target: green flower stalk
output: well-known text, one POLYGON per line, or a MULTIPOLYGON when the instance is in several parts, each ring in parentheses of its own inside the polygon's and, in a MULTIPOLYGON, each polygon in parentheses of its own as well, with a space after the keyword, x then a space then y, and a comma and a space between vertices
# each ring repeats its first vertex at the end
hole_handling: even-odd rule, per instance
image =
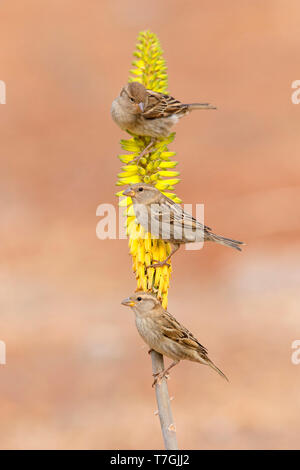
MULTIPOLYGON (((176 133, 172 133, 166 138, 158 140, 148 153, 136 163, 136 159, 150 142, 150 137, 144 137, 132 135, 131 139, 121 140, 121 148, 129 153, 119 155, 119 158, 124 165, 118 176, 117 186, 133 184, 141 182, 153 185, 168 197, 178 203, 182 202, 174 192, 174 187, 179 181, 179 172, 174 169, 179 162, 173 160, 175 153, 168 150, 168 145, 173 142, 176 133)), ((163 261, 169 254, 171 250, 170 244, 162 240, 152 239, 150 233, 145 233, 143 227, 136 223, 134 211, 131 198, 123 198, 120 203, 120 207, 125 207, 125 211, 130 252, 133 260, 133 270, 136 276, 137 284, 137 290, 152 291, 162 302, 163 307, 167 308, 168 298, 168 290, 172 268, 165 265, 161 267, 148 267, 158 261, 163 261)), ((166 65, 162 55, 162 50, 157 36, 149 31, 139 33, 135 54, 135 59, 132 64, 134 68, 130 71, 129 81, 136 81, 141 83, 148 89, 158 92, 167 93, 168 78, 166 65)), ((118 192, 116 196, 123 196, 123 190, 118 192)))

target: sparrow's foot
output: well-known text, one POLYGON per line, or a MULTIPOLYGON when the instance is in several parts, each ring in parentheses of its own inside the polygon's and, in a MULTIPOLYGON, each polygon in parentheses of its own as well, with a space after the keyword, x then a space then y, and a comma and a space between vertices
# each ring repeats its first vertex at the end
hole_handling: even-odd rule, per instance
POLYGON ((153 349, 149 349, 148 352, 149 356, 153 350, 154 351, 153 349))
POLYGON ((138 164, 141 159, 148 153, 153 145, 154 145, 155 141, 156 140, 151 140, 150 142, 139 155, 132 160, 133 161, 134 161, 138 164))
POLYGON ((152 260, 156 262, 152 264, 147 267, 147 269, 150 268, 154 268, 166 266, 170 267, 171 266, 168 262, 167 264, 167 260, 162 261, 152 260))
POLYGON ((167 371, 168 370, 164 370, 164 371, 154 374, 153 373, 154 380, 152 386, 153 388, 156 385, 160 385, 161 382, 163 378, 169 379, 169 375, 167 371))

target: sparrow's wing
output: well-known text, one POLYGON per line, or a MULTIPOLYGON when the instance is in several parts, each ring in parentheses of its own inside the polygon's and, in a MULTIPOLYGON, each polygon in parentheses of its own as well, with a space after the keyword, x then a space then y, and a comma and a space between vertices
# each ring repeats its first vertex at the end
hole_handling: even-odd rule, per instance
POLYGON ((183 210, 181 206, 165 196, 163 196, 159 203, 154 205, 154 209, 151 216, 160 221, 167 220, 170 218, 170 225, 184 225, 187 229, 192 228, 190 229, 196 230, 211 231, 212 229, 202 224, 198 221, 191 215, 183 210))
POLYGON ((173 98, 172 96, 157 92, 147 90, 147 104, 142 115, 145 119, 153 119, 158 118, 167 117, 174 114, 182 114, 188 110, 188 106, 183 104, 179 101, 173 98))
POLYGON ((207 354, 207 350, 204 346, 200 344, 198 340, 168 312, 164 311, 163 315, 161 315, 159 320, 163 335, 168 338, 182 345, 187 347, 198 351, 205 355, 207 354))

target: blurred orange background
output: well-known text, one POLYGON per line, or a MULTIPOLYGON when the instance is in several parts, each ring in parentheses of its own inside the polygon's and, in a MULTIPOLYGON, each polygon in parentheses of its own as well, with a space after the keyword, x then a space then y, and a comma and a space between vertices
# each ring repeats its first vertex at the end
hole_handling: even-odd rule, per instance
POLYGON ((177 125, 177 136, 170 149, 176 151, 182 180, 175 191, 187 203, 205 203, 205 222, 218 233, 247 242, 242 253, 209 243, 200 251, 181 251, 173 259, 173 272, 169 298, 169 311, 195 334, 218 366, 230 377, 229 385, 210 369, 184 361, 172 371, 169 387, 180 449, 276 449, 299 448, 300 400, 300 365, 291 364, 292 342, 299 338, 300 224, 299 210, 300 194, 299 123, 300 107, 291 103, 292 81, 299 79, 300 6, 297 0, 229 0, 153 1, 122 0, 50 0, 9 1, 0 3, 0 77, 7 85, 7 104, 0 105, 1 141, 1 198, 0 339, 7 344, 7 364, 0 367, 0 448, 5 449, 122 449, 163 448, 152 382, 150 357, 135 328, 133 313, 119 304, 136 288, 126 240, 99 240, 96 236, 96 207, 103 202, 117 205, 115 181, 121 166, 119 139, 127 136, 110 119, 110 105, 127 79, 138 32, 149 28, 159 36, 167 59, 170 92, 183 102, 206 100, 218 106, 218 111, 193 113, 177 125))

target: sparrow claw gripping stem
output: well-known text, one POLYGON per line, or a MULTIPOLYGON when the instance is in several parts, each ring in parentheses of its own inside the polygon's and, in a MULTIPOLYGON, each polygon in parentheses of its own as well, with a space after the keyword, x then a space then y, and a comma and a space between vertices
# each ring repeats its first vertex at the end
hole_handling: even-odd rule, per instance
POLYGON ((169 375, 167 371, 163 371, 158 373, 153 374, 154 380, 152 386, 153 388, 157 383, 157 385, 161 385, 160 384, 163 378, 169 379, 169 375))
POLYGON ((138 164, 141 159, 148 153, 150 153, 150 150, 153 145, 154 145, 155 141, 156 140, 151 140, 150 142, 139 155, 132 160, 138 164))
POLYGON ((147 269, 150 268, 154 268, 161 267, 165 266, 170 267, 171 265, 165 261, 162 261, 152 260, 156 262, 155 263, 148 266, 147 269))

